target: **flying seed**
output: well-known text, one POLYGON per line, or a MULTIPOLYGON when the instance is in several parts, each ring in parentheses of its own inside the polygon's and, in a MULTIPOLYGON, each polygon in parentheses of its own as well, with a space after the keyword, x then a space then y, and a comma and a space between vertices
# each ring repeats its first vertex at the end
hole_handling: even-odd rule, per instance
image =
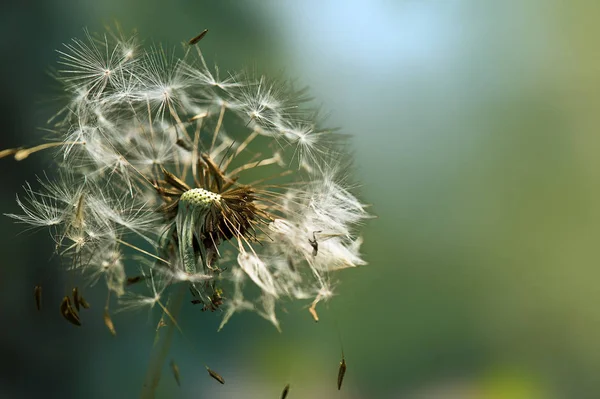
POLYGON ((80 308, 80 298, 78 290, 78 288, 76 287, 72 289, 73 302, 77 311, 79 312, 80 308))
POLYGON ((313 238, 311 239, 309 238, 308 240, 313 249, 312 255, 315 256, 318 254, 319 247, 318 246, 318 242, 315 235, 316 233, 320 233, 322 231, 313 231, 313 238))
POLYGON ((156 332, 157 331, 162 327, 168 326, 167 325, 162 318, 161 318, 156 328, 156 332))
POLYGON ((205 366, 210 376, 222 384, 226 383, 225 382, 224 378, 220 375, 214 371, 212 370, 207 366, 205 366))
POLYGON ((188 44, 190 45, 194 45, 200 41, 207 33, 208 31, 208 29, 206 29, 201 32, 201 33, 189 40, 188 44))
POLYGON ((113 336, 116 336, 116 332, 112 320, 108 311, 108 309, 106 309, 105 308, 103 317, 105 324, 113 336))
POLYGON ((310 313, 315 321, 316 322, 320 321, 316 310, 316 302, 312 302, 314 303, 308 309, 310 313))
POLYGON ((346 364, 344 356, 342 354, 342 360, 340 363, 338 372, 337 383, 338 390, 342 389, 341 388, 344 377, 346 370, 346 364))
POLYGON ((282 392, 281 399, 286 399, 288 395, 290 387, 290 384, 287 384, 284 388, 282 392))
POLYGON ((78 315, 71 305, 69 296, 65 296, 62 301, 60 306, 60 310, 63 317, 72 324, 79 326, 82 326, 78 315))
POLYGON ((178 386, 180 386, 180 374, 178 365, 172 360, 171 359, 170 365, 172 369, 174 377, 178 386))
POLYGON ((90 307, 89 303, 87 302, 81 294, 78 294, 78 301, 82 308, 83 307, 85 309, 89 309, 90 307))
POLYGON ((34 291, 34 295, 36 303, 36 308, 37 306, 38 311, 41 310, 41 302, 42 288, 40 285, 36 285, 34 291))

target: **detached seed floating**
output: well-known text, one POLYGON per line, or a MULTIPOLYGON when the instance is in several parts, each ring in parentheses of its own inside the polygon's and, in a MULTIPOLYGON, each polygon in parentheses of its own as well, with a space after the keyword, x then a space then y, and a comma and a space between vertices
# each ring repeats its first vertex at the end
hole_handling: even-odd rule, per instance
POLYGON ((139 276, 129 277, 128 277, 126 281, 126 285, 129 286, 139 282, 143 280, 145 277, 141 275, 137 275, 139 276))
POLYGON ((340 363, 338 372, 337 385, 339 391, 341 388, 344 377, 346 370, 346 364, 344 356, 342 354, 342 360, 340 363))
POLYGON ((79 311, 81 306, 85 309, 89 309, 90 307, 89 303, 85 300, 79 292, 77 287, 73 288, 72 293, 74 304, 77 311, 79 311))
POLYGON ((311 240, 309 237, 308 241, 310 245, 311 245, 313 249, 312 254, 313 257, 317 256, 319 248, 318 242, 316 237, 315 234, 317 233, 321 233, 321 231, 313 231, 313 237, 311 240))
POLYGON ((116 336, 116 331, 113 324, 112 320, 108 311, 108 309, 106 309, 104 310, 104 314, 103 316, 105 324, 113 336, 116 336))
POLYGON ((208 29, 206 29, 201 32, 201 33, 189 40, 188 44, 190 45, 194 45, 200 41, 207 33, 208 31, 208 29))
POLYGON ((170 365, 175 379, 178 386, 180 386, 180 374, 178 365, 173 361, 175 360, 171 360, 170 365))
POLYGON ((85 309, 89 309, 90 307, 89 303, 79 294, 78 299, 79 304, 85 309))
POLYGON ((78 289, 76 286, 72 291, 73 300, 76 310, 79 311, 80 309, 80 305, 78 289))
POLYGON ((41 302, 42 288, 40 285, 36 285, 34 289, 34 294, 37 310, 40 311, 41 309, 41 302))
POLYGON ((287 384, 284 388, 281 397, 281 399, 286 399, 288 395, 290 387, 290 384, 287 384))
POLYGON ((205 366, 210 376, 222 384, 226 383, 225 382, 224 378, 220 375, 214 371, 212 370, 207 366, 205 366))
POLYGON ((63 317, 72 324, 78 326, 82 326, 78 315, 71 305, 69 296, 65 296, 61 302, 60 311, 63 317))

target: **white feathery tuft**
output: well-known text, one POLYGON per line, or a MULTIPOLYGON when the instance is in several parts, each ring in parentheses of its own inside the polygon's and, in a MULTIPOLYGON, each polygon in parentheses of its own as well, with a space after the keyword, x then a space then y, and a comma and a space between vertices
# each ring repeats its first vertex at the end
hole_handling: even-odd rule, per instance
POLYGON ((54 178, 39 179, 39 189, 26 184, 25 195, 16 197, 23 214, 6 215, 33 228, 50 228, 59 256, 69 259, 69 268, 86 274, 91 284, 103 281, 125 311, 153 307, 176 285, 189 285, 190 300, 204 310, 224 310, 221 329, 237 311, 255 311, 279 329, 278 304, 291 299, 312 300, 311 312, 318 302, 331 299, 336 282, 331 278, 336 271, 366 264, 360 252, 362 240, 357 231, 369 216, 365 206, 353 195, 345 164, 344 136, 321 126, 317 113, 308 106, 303 90, 297 91, 288 83, 243 73, 223 73, 217 66, 209 68, 197 45, 180 55, 159 45, 145 51, 135 38, 112 33, 94 36, 85 31, 85 40, 74 39, 59 51, 59 79, 64 88, 65 104, 51 120, 52 142, 46 147, 55 149, 58 172, 54 178), (132 273, 140 274, 145 283, 129 285, 128 278, 132 273))

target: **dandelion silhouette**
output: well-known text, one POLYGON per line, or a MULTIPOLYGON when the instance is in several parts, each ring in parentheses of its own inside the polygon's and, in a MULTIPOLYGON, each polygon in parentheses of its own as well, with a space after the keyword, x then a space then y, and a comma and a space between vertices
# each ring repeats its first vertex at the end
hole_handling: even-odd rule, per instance
MULTIPOLYGON (((118 300, 118 311, 159 305, 166 312, 165 303, 175 285, 190 291, 190 301, 202 304, 202 310, 223 310, 221 329, 236 312, 253 310, 279 328, 275 305, 281 301, 292 299, 312 299, 311 310, 316 316, 315 305, 333 296, 332 272, 364 264, 359 251, 362 240, 355 232, 367 215, 365 208, 349 191, 342 135, 320 127, 316 112, 303 107, 304 93, 293 89, 292 85, 242 73, 221 77, 218 68, 209 69, 198 45, 184 45, 181 57, 158 46, 144 50, 135 39, 110 32, 96 37, 86 32, 86 40, 74 39, 58 52, 61 67, 57 75, 67 97, 66 105, 52 117, 50 141, 34 147, 3 150, 0 154, 21 160, 40 150, 56 151, 56 172, 39 180, 39 189, 25 184, 25 195, 16 199, 24 214, 7 215, 24 224, 51 229, 57 252, 74 269, 88 275, 90 284, 102 280, 118 300), (145 285, 148 293, 140 295, 138 285, 145 285)), ((160 320, 168 325, 175 312, 160 320)))

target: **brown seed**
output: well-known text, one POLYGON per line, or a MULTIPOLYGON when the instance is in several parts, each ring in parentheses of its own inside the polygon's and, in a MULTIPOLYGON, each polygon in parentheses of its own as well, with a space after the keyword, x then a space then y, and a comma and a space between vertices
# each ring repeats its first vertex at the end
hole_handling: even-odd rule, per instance
POLYGON ((313 303, 309 309, 308 309, 310 313, 315 321, 316 322, 320 321, 316 310, 316 303, 313 303))
POLYGON ((38 311, 41 310, 41 302, 42 288, 40 285, 36 285, 34 291, 34 295, 36 303, 36 308, 37 306, 38 311))
POLYGON ((180 147, 190 152, 194 149, 193 148, 191 144, 185 140, 181 138, 179 138, 178 140, 177 138, 176 144, 180 147))
POLYGON ((344 377, 346 370, 346 364, 345 359, 342 354, 342 360, 340 363, 338 372, 337 385, 339 391, 341 388, 344 377))
POLYGON ((316 233, 320 233, 322 231, 313 231, 313 238, 311 239, 309 238, 308 240, 310 245, 312 246, 313 250, 312 254, 313 256, 317 256, 319 248, 318 243, 318 242, 315 235, 316 233))
POLYGON ((209 29, 206 29, 201 32, 201 33, 189 40, 188 44, 191 45, 193 45, 197 43, 207 34, 208 30, 209 29))
POLYGON ((126 281, 126 285, 128 286, 132 285, 141 281, 145 278, 145 276, 139 275, 138 276, 130 277, 128 277, 126 281))
POLYGON ((157 331, 162 327, 168 326, 167 325, 162 318, 161 318, 156 328, 156 332, 157 331))
POLYGON ((112 320, 108 311, 108 309, 106 309, 105 308, 103 317, 105 324, 113 336, 116 336, 116 332, 112 320))
POLYGON ((60 306, 60 310, 63 317, 72 324, 79 326, 81 326, 81 322, 78 315, 71 305, 69 296, 65 296, 62 301, 60 306))
POLYGON ((78 289, 77 287, 76 287, 72 289, 73 302, 77 311, 81 310, 80 309, 80 303, 78 289))
POLYGON ((210 376, 222 384, 226 383, 225 382, 224 378, 220 375, 214 371, 212 370, 207 366, 205 366, 210 376))
POLYGON ((89 303, 87 303, 87 302, 81 294, 78 294, 78 301, 82 308, 83 307, 85 309, 89 309, 90 307, 89 303))
POLYGON ((171 359, 170 365, 172 369, 174 377, 178 386, 180 386, 180 374, 178 365, 172 360, 171 359))
POLYGON ((287 384, 284 388, 282 392, 281 399, 286 399, 288 395, 290 387, 290 384, 287 384))

